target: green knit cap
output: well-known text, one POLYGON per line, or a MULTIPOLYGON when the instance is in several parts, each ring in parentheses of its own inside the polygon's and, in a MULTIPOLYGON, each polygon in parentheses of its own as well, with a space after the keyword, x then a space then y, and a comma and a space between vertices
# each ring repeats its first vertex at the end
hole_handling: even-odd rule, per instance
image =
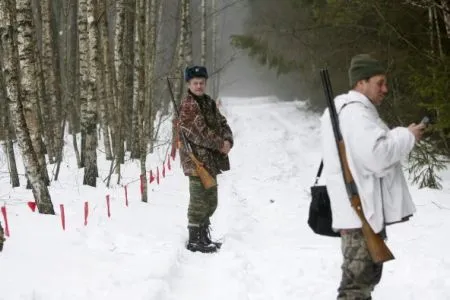
POLYGON ((351 87, 354 87, 358 81, 371 78, 376 75, 386 74, 386 71, 380 62, 367 54, 359 54, 352 58, 350 67, 348 71, 350 84, 351 87))

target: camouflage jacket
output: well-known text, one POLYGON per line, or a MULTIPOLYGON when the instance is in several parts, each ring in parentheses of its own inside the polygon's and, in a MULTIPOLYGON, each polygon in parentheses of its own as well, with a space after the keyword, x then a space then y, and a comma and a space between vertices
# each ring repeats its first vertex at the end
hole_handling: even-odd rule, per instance
MULTIPOLYGON (((195 156, 204 166, 212 176, 214 176, 230 169, 230 165, 228 155, 225 155, 219 151, 222 147, 225 140, 228 140, 233 147, 233 135, 225 117, 219 111, 214 100, 206 94, 201 97, 196 96, 189 91, 187 95, 181 102, 180 108, 179 129, 185 136, 190 145, 195 156)), ((195 165, 189 156, 184 146, 181 143, 180 152, 180 158, 185 176, 196 176, 195 165)), ((182 136, 178 136, 181 142, 182 136)))

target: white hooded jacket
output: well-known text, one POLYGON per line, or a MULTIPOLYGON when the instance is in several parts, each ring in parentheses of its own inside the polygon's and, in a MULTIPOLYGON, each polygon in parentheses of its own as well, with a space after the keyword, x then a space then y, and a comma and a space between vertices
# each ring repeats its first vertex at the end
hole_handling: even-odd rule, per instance
MULTIPOLYGON (((346 153, 350 169, 358 189, 365 217, 375 233, 379 233, 387 224, 403 221, 416 211, 402 169, 401 160, 406 157, 413 148, 415 143, 415 136, 406 127, 398 127, 390 130, 380 118, 376 108, 368 98, 359 92, 352 90, 335 98, 335 104, 339 117, 340 128, 346 148, 346 153)), ((342 229, 361 228, 361 222, 351 206, 346 190, 328 109, 327 108, 321 118, 321 133, 324 168, 323 173, 331 203, 333 223, 332 225, 335 230, 342 229)))

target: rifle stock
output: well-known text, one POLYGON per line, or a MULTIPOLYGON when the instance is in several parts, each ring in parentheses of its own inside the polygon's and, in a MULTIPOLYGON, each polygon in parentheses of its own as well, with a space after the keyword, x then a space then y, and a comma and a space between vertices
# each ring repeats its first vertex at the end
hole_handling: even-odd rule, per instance
MULTIPOLYGON (((195 165, 196 169, 196 172, 200 179, 205 189, 209 189, 217 185, 216 181, 209 173, 204 167, 203 163, 198 160, 195 156, 183 132, 180 131, 181 136, 183 145, 188 153, 189 156, 195 165)), ((165 78, 167 79, 168 87, 170 92, 173 105, 178 118, 180 116, 174 97, 169 78, 165 78)))
POLYGON ((217 185, 217 184, 215 180, 208 172, 203 166, 203 163, 202 163, 196 158, 192 152, 188 152, 191 159, 194 163, 196 167, 196 172, 200 179, 205 189, 208 189, 213 187, 217 185))
POLYGON ((373 262, 378 264, 395 259, 389 248, 388 248, 380 234, 376 234, 370 226, 365 217, 358 192, 352 175, 348 163, 345 146, 339 126, 338 117, 333 99, 333 94, 327 69, 322 69, 320 73, 326 97, 334 133, 342 171, 349 198, 351 205, 361 221, 362 225, 362 232, 366 242, 368 250, 373 261, 373 262))

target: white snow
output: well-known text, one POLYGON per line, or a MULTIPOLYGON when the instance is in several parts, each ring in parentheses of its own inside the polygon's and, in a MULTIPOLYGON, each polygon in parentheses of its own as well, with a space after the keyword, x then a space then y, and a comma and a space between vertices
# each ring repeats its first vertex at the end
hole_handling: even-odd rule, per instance
MULTIPOLYGON (((235 134, 235 145, 230 154, 232 171, 219 176, 219 206, 213 218, 213 237, 220 238, 225 243, 218 254, 191 253, 184 248, 187 232, 188 181, 181 171, 178 156, 158 186, 155 181, 150 185, 149 202, 145 204, 139 201, 139 162, 129 160, 122 168, 122 184, 128 183, 129 206, 125 207, 124 188, 116 183, 118 177, 113 177, 113 187, 108 189, 103 182, 109 171, 109 164, 99 150, 100 175, 97 188, 82 186, 83 169, 77 169, 70 136, 66 137, 65 157, 59 180, 51 184, 50 190, 57 216, 34 214, 26 203, 33 199, 31 191, 24 188, 25 180, 21 175, 22 187, 13 189, 9 184, 8 169, 4 154, 0 152, 0 206, 6 205, 11 236, 7 240, 0 256, 0 300, 32 299, 37 300, 107 299, 184 300, 212 299, 216 300, 335 299, 340 277, 340 239, 323 237, 313 234, 306 223, 309 204, 309 192, 320 158, 318 115, 308 112, 303 102, 279 102, 274 96, 250 99, 222 98, 223 109, 235 134), (59 209, 60 203, 65 205, 66 231, 62 230, 59 209), (89 202, 88 225, 84 226, 83 208, 85 200, 89 202), (107 217, 105 196, 111 196, 111 218, 107 217)), ((408 223, 388 227, 388 245, 397 258, 385 264, 383 278, 373 294, 374 299, 428 299, 439 300, 450 299, 450 243, 448 239, 450 226, 450 171, 442 173, 444 189, 440 191, 410 187, 419 212, 408 223)), ((147 170, 162 170, 162 164, 167 152, 165 145, 149 156, 147 170)), ((166 122, 162 135, 168 138, 170 130, 166 122)), ((18 160, 18 166, 23 174, 22 162, 18 160)), ((49 166, 49 173, 54 173, 54 166, 49 166)))

